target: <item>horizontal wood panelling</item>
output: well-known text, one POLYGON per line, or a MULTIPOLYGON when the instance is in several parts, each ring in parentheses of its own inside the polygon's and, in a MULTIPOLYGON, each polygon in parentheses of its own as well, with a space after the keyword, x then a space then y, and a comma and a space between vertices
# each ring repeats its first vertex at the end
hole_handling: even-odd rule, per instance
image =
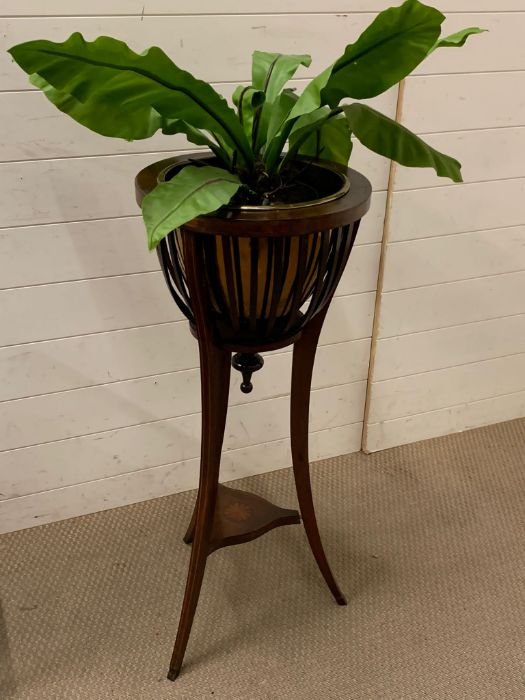
POLYGON ((483 426, 491 423, 514 419, 525 416, 525 391, 496 397, 475 402, 465 403, 426 413, 408 416, 397 419, 369 425, 366 449, 371 452, 413 442, 483 426))
MULTIPOLYGON (((57 392, 170 372, 192 369, 198 366, 198 350, 196 341, 191 335, 186 321, 101 333, 13 346, 0 349, 0 401, 57 392)), ((341 344, 347 365, 342 374, 360 371, 362 359, 368 352, 369 338, 341 344)), ((325 379, 325 383, 333 384, 340 369, 340 361, 333 366, 323 365, 317 360, 316 371, 326 376, 332 376, 331 380, 325 379)), ((353 375, 351 381, 360 377, 353 375)))
POLYGON ((395 242, 388 247, 388 263, 384 277, 384 290, 389 291, 456 281, 465 279, 525 270, 525 225, 516 227, 483 231, 413 241, 395 242))
POLYGON ((462 50, 445 48, 433 52, 413 73, 418 74, 451 74, 455 73, 523 70, 525 63, 525 45, 520 39, 525 29, 525 12, 511 13, 498 12, 478 14, 474 12, 467 13, 454 13, 448 16, 442 26, 442 34, 447 35, 469 26, 479 26, 489 31, 471 38, 462 50))
POLYGON ((523 126, 525 122, 525 70, 517 72, 473 73, 450 75, 416 76, 409 77, 406 81, 403 100, 403 124, 417 133, 439 132, 513 126, 523 126))
MULTIPOLYGON (((197 4, 192 0, 179 0, 175 3, 171 0, 112 0, 110 5, 107 0, 48 0, 44 3, 40 0, 3 0, 2 14, 18 16, 35 16, 56 15, 67 16, 97 14, 146 14, 158 13, 175 15, 180 14, 245 14, 331 12, 351 14, 357 12, 377 12, 392 6, 392 0, 353 0, 349 9, 348 0, 331 0, 320 7, 318 0, 288 0, 284 3, 280 0, 267 0, 247 3, 243 0, 222 0, 219 8, 215 0, 201 0, 197 4)), ((477 12, 488 11, 495 12, 523 10, 522 0, 440 0, 439 9, 444 12, 477 12)))
POLYGON ((525 313, 525 271, 513 273, 428 287, 422 287, 400 291, 383 293, 382 300, 380 337, 391 337, 411 333, 512 315, 525 313))
MULTIPOLYGON (((34 227, 28 227, 0 230, 0 289, 87 279, 147 272, 160 273, 157 255, 147 251, 145 231, 141 218, 130 218, 34 227)), ((380 243, 356 246, 337 289, 339 295, 375 290, 380 243)))
MULTIPOLYGON (((127 142, 123 139, 104 137, 82 126, 59 111, 37 90, 17 92, 0 92, 0 161, 8 161, 132 153, 181 150, 199 148, 188 142, 182 135, 166 136, 159 133, 148 139, 127 142)), ((383 94, 365 102, 393 118, 397 97, 397 86, 383 94)), ((226 98, 230 98, 238 82, 214 84, 215 89, 226 98)), ((309 80, 291 80, 288 86, 296 88, 301 93, 309 80)))
POLYGON ((158 255, 148 251, 144 224, 141 215, 132 217, 97 220, 4 229, 0 230, 0 287, 4 289, 34 285, 39 285, 100 277, 123 275, 133 273, 159 271, 158 255))
POLYGON ((195 368, 199 363, 197 343, 190 333, 187 322, 182 320, 178 322, 105 332, 13 346, 0 349, 0 400, 7 400, 89 386, 106 382, 125 380, 157 373, 171 372, 195 368))
MULTIPOLYGON (((0 229, 0 289, 77 280, 159 270, 157 255, 147 251, 145 227, 139 214, 132 217, 0 229)), ((382 232, 386 192, 373 193, 370 211, 362 221, 347 275, 360 266, 363 256, 372 255, 370 251, 360 251, 361 244, 380 243, 382 232)))
MULTIPOLYGON (((0 453, 0 473, 2 480, 0 491, 6 498, 123 473, 197 457, 200 449, 200 413, 138 425, 0 453), (13 487, 13 474, 16 479, 13 487)), ((227 422, 224 447, 226 451, 260 443, 287 438, 289 433, 289 401, 287 396, 259 402, 254 402, 230 407, 227 422)), ((366 381, 313 391, 310 430, 314 432, 361 421, 366 381)))
POLYGON ((0 302, 4 323, 0 330, 0 346, 42 340, 169 322, 184 318, 171 299, 160 274, 155 272, 142 274, 7 290, 0 292, 0 302))
MULTIPOLYGON (((7 185, 0 193, 0 207, 3 227, 9 227, 83 220, 122 217, 137 214, 139 210, 134 197, 134 177, 139 170, 154 161, 167 157, 166 153, 143 153, 136 155, 125 155, 90 157, 68 160, 49 160, 9 163, 0 164, 0 179, 7 185)), ((388 178, 388 162, 383 157, 370 154, 358 143, 352 157, 352 167, 365 172, 375 190, 386 190, 388 178)))
MULTIPOLYGON (((298 15, 267 15, 262 20, 249 15, 219 16, 213 16, 212 24, 207 16, 151 17, 78 17, 0 19, 0 47, 7 49, 11 45, 38 37, 61 42, 74 31, 81 31, 87 39, 92 40, 100 35, 110 35, 126 41, 133 50, 140 52, 153 45, 162 47, 178 66, 207 81, 248 81, 251 76, 251 56, 254 49, 292 53, 310 53, 314 61, 309 69, 300 68, 296 77, 315 76, 342 53, 346 44, 353 40, 372 20, 375 14, 358 14, 354 16, 332 14, 298 15)), ((27 77, 2 49, 0 53, 0 84, 4 90, 28 89, 27 77)))
POLYGON ((450 367, 518 353, 525 353, 525 315, 517 315, 413 334, 379 339, 376 350, 374 376, 377 381, 450 367))
MULTIPOLYGON (((247 3, 241 0, 222 0, 220 6, 213 0, 200 0, 197 4, 192 0, 154 0, 111 0, 110 4, 105 0, 48 0, 44 5, 41 0, 24 0, 22 5, 19 0, 3 0, 2 14, 18 16, 31 15, 35 16, 56 15, 68 16, 96 14, 146 15, 156 13, 172 15, 185 14, 195 15, 240 14, 297 13, 320 12, 319 0, 288 0, 284 3, 278 0, 270 0, 247 3)), ((353 0, 352 11, 379 11, 388 6, 389 0, 353 0)), ((348 0, 331 0, 322 8, 322 12, 348 12, 348 0)), ((512 4, 515 0, 505 0, 506 3, 512 4)), ((467 2, 472 0, 463 0, 463 4, 467 2)))
MULTIPOLYGON (((465 183, 471 183, 523 177, 523 156, 525 149, 525 126, 517 127, 485 130, 463 131, 426 135, 424 140, 439 151, 452 155, 463 164, 462 175, 465 183)), ((398 190, 451 185, 450 179, 437 176, 431 168, 420 169, 398 167, 396 171, 395 186, 398 190)))
POLYGON ((429 170, 396 168, 384 269, 380 319, 369 396, 369 416, 364 432, 366 450, 372 451, 525 415, 525 207, 525 172, 523 162, 525 147, 525 44, 521 41, 511 48, 507 42, 525 29, 525 4, 521 12, 505 13, 506 6, 491 5, 492 12, 474 2, 469 13, 454 12, 445 20, 444 33, 478 25, 490 31, 470 39, 462 50, 437 50, 406 82, 401 106, 401 122, 438 150, 454 156, 463 164, 464 185, 452 185, 429 170))
MULTIPOLYGON (((159 270, 156 254, 147 252, 145 230, 141 219, 138 215, 133 217, 0 229, 0 289, 133 273, 159 270)), ((373 255, 370 251, 359 251, 361 244, 379 243, 381 237, 384 212, 385 192, 373 193, 371 208, 361 225, 347 275, 354 274, 353 270, 360 266, 364 256, 373 255)))
MULTIPOLYGON (((134 50, 142 51, 151 45, 159 45, 183 68, 208 81, 248 81, 251 74, 251 54, 254 48, 269 51, 282 51, 285 46, 288 53, 311 53, 314 64, 308 69, 300 69, 297 77, 317 74, 342 53, 346 44, 354 40, 375 17, 375 13, 335 14, 266 15, 259 20, 250 15, 214 16, 213 21, 213 39, 221 50, 216 50, 210 61, 210 19, 204 16, 154 17, 143 16, 107 17, 12 18, 0 20, 1 44, 3 48, 38 37, 61 42, 74 31, 80 31, 89 39, 108 34, 126 40, 134 50)), ((415 71, 421 74, 523 70, 525 48, 520 40, 525 26, 525 13, 510 13, 468 14, 456 13, 449 16, 444 25, 444 32, 449 33, 473 24, 481 25, 491 31, 473 39, 460 54, 452 50, 436 51, 415 71)), ((5 90, 27 89, 27 79, 3 50, 0 56, 0 82, 5 90)))
MULTIPOLYGON (((200 412, 200 380, 198 368, 146 377, 0 403, 0 447, 5 450, 102 431, 200 412)), ((316 389, 367 379, 369 342, 364 340, 325 346, 319 349, 313 385, 316 389)), ((240 374, 233 372, 231 385, 230 405, 266 400, 289 392, 292 355, 289 351, 267 356, 264 369, 254 377, 254 390, 248 397, 239 391, 240 374)), ((156 372, 156 367, 150 366, 149 373, 156 372)))
MULTIPOLYGON (((141 501, 195 488, 198 477, 198 459, 191 460, 133 471, 115 476, 86 482, 3 501, 0 511, 0 533, 42 524, 141 501)), ((290 466, 290 445, 289 438, 225 452, 222 459, 221 480, 225 481, 290 466)), ((358 451, 361 443, 362 422, 311 433, 310 438, 310 454, 312 460, 320 459, 358 451)))
MULTIPOLYGON (((161 274, 155 272, 141 274, 97 279, 0 291, 0 306, 5 324, 0 328, 0 346, 45 340, 175 321, 183 318, 168 292, 161 274)), ((368 321, 363 326, 363 320, 368 317, 371 293, 339 297, 334 313, 344 315, 357 311, 359 320, 351 325, 359 334, 356 338, 367 337, 368 321)), ((343 329, 349 328, 344 320, 343 329)), ((341 333, 336 331, 338 339, 341 333)), ((346 336, 343 340, 352 339, 346 336)))
POLYGON ((373 400, 371 405, 370 418, 371 423, 381 422, 410 415, 423 413, 463 403, 467 404, 471 402, 525 390, 525 353, 494 359, 377 382, 373 386, 373 400))
POLYGON ((449 186, 397 192, 393 196, 393 203, 390 220, 390 241, 407 240, 433 236, 440 236, 473 231, 524 225, 523 205, 525 198, 525 177, 509 180, 449 186))

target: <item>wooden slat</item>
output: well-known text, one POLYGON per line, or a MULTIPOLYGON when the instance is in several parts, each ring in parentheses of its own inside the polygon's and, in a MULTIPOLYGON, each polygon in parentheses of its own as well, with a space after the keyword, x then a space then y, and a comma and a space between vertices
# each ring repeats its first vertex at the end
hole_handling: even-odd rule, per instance
MULTIPOLYGON (((55 108, 39 91, 30 90, 18 92, 0 92, 0 161, 6 161, 57 158, 161 151, 192 150, 200 148, 188 143, 183 135, 166 136, 159 133, 148 139, 128 142, 123 139, 104 137, 82 126, 55 108)), ((365 101, 375 108, 392 117, 394 116, 397 88, 392 89, 374 99, 365 101)), ((225 97, 229 99, 238 82, 214 84, 215 89, 225 97)), ((301 92, 307 84, 307 79, 290 81, 289 86, 301 92)))
POLYGON ((465 404, 525 390, 525 353, 428 372, 376 382, 373 388, 373 398, 370 414, 370 422, 375 423, 427 412, 460 404, 465 404))
POLYGON ((502 71, 523 70, 525 63, 525 44, 520 39, 525 29, 525 11, 514 13, 495 12, 491 13, 453 13, 448 15, 442 26, 442 35, 448 35, 469 26, 479 26, 489 31, 471 38, 462 49, 443 48, 432 53, 413 73, 420 75, 502 71))
MULTIPOLYGON (((102 332, 175 321, 183 318, 170 296, 160 272, 141 274, 5 290, 0 292, 0 304, 4 322, 0 329, 0 346, 102 332)), ((341 331, 333 330, 336 340, 326 342, 338 342, 350 324, 358 334, 356 338, 368 337, 369 294, 339 297, 334 314, 339 315, 343 325, 341 331), (347 321, 346 316, 357 309, 357 322, 347 321)), ((351 339, 348 335, 341 340, 351 339)))
POLYGON ((451 407, 422 414, 405 417, 380 423, 370 424, 368 431, 368 441, 365 449, 371 452, 396 446, 483 426, 488 424, 525 417, 525 392, 511 394, 469 403, 464 403, 451 407))
MULTIPOLYGON (((0 453, 0 473, 2 480, 1 492, 5 498, 87 481, 197 457, 200 449, 200 413, 192 415, 149 423, 0 453), (12 474, 18 475, 13 488, 12 474)), ((231 407, 225 441, 225 451, 288 438, 289 397, 283 397, 231 407)), ((361 421, 364 403, 365 381, 313 391, 310 430, 314 432, 361 421)))
POLYGON ((388 252, 388 264, 385 271, 384 282, 384 292, 455 281, 519 271, 525 269, 525 225, 522 226, 419 240, 399 242, 390 244, 388 252))
POLYGON ((100 35, 109 35, 126 41, 133 50, 140 52, 153 45, 161 47, 179 66, 205 81, 245 81, 251 78, 251 56, 254 49, 292 53, 310 53, 314 61, 309 69, 300 68, 296 77, 315 76, 342 53, 346 44, 355 39, 373 18, 375 14, 358 14, 353 17, 333 14, 309 15, 267 15, 262 19, 249 15, 215 16, 211 26, 209 17, 203 16, 155 17, 140 16, 104 17, 17 18, 0 20, 0 84, 3 90, 28 89, 27 77, 5 52, 9 46, 38 37, 60 42, 77 30, 91 41, 100 35))
POLYGON ((159 267, 157 255, 148 252, 144 224, 140 216, 126 218, 86 221, 75 223, 13 228, 0 230, 0 288, 18 287, 143 272, 157 271, 159 267))
MULTIPOLYGON (((0 289, 128 274, 159 270, 157 255, 147 250, 145 229, 140 214, 133 217, 0 229, 0 289)), ((374 274, 374 249, 360 251, 362 247, 377 242, 381 239, 384 210, 384 193, 374 193, 370 211, 363 220, 347 273, 339 288, 340 294, 356 291, 370 291, 370 281, 374 274), (372 269, 364 269, 365 260, 369 261, 372 269)))
MULTIPOLYGON (((147 469, 141 469, 106 478, 63 487, 50 491, 45 491, 4 501, 0 510, 0 533, 6 532, 137 502, 195 488, 198 477, 198 458, 147 469)), ((227 452, 223 455, 221 465, 221 480, 227 480, 287 467, 290 463, 290 445, 289 438, 227 452)), ((361 443, 362 423, 348 425, 311 433, 310 446, 311 460, 317 460, 358 451, 361 443)))
MULTIPOLYGON (((156 13, 172 15, 231 14, 253 14, 284 13, 331 12, 348 13, 348 4, 347 0, 332 0, 320 9, 318 0, 288 0, 284 2, 277 0, 270 0, 247 3, 241 0, 222 0, 220 6, 212 0, 200 0, 199 4, 190 0, 134 0, 113 0, 109 3, 105 0, 51 0, 44 3, 40 0, 26 0, 22 3, 18 0, 4 0, 2 7, 2 14, 11 15, 31 15, 35 16, 56 15, 68 16, 81 15, 106 14, 126 15, 130 14, 145 15, 156 13)), ((388 6, 389 0, 352 0, 352 12, 379 11, 388 6)), ((509 4, 514 0, 504 0, 509 4)))
MULTIPOLYGON (((48 160, 0 164, 0 178, 8 184, 0 193, 0 206, 3 227, 10 227, 94 219, 124 217, 137 214, 139 210, 134 198, 133 180, 138 171, 152 162, 166 157, 166 153, 145 153, 137 155, 123 155, 81 158, 69 160, 48 160)), ((353 167, 364 172, 372 182, 375 190, 386 190, 388 161, 380 156, 369 156, 363 147, 358 144, 352 159, 353 167)))
MULTIPOLYGON (((38 37, 61 42, 74 31, 80 31, 90 40, 100 35, 110 35, 126 40, 134 50, 141 51, 152 45, 159 45, 183 68, 208 81, 241 81, 251 79, 251 55, 254 48, 269 51, 282 51, 285 46, 288 53, 311 53, 314 64, 308 69, 299 69, 297 78, 317 74, 342 53, 346 44, 352 42, 375 17, 375 13, 358 13, 354 15, 336 14, 265 15, 263 19, 248 15, 218 15, 213 18, 213 32, 210 36, 210 19, 204 16, 154 17, 150 16, 92 17, 27 17, 1 20, 0 84, 4 90, 27 89, 27 78, 5 52, 9 46, 38 37)), ((433 53, 415 72, 422 74, 523 70, 525 48, 520 40, 525 26, 525 13, 451 14, 444 26, 444 31, 450 33, 466 26, 482 25, 491 31, 475 38, 462 51, 444 50, 433 53)))
POLYGON ((374 372, 375 382, 423 372, 510 355, 516 353, 525 353, 525 315, 517 315, 424 332, 396 337, 380 339, 377 345, 374 372))
POLYGON ((516 72, 474 73, 408 77, 405 86, 403 104, 403 123, 410 129, 418 133, 438 132, 513 126, 523 126, 525 122, 525 70, 516 72))
MULTIPOLYGON (((244 0, 222 0, 220 6, 213 0, 201 0, 197 4, 192 0, 179 0, 175 3, 171 0, 112 0, 109 6, 107 0, 48 0, 44 3, 40 0, 3 0, 2 15, 27 16, 39 16, 54 15, 69 16, 93 14, 146 14, 158 13, 174 15, 181 14, 236 14, 307 13, 312 12, 333 13, 379 12, 391 6, 393 0, 353 0, 350 8, 347 0, 331 0, 320 7, 318 0, 259 0, 248 5, 244 0)), ((522 0, 443 0, 438 4, 442 12, 498 12, 523 10, 522 0)))
POLYGON ((389 337, 418 332, 516 314, 525 313, 525 271, 508 274, 456 282, 434 286, 384 293, 382 298, 381 329, 381 337, 389 337))
POLYGON ((524 225, 523 206, 525 199, 525 177, 512 180, 498 181, 461 185, 455 185, 394 193, 390 232, 390 241, 408 240, 432 236, 439 236, 472 231, 524 225))
MULTIPOLYGON (((2 451, 103 431, 200 412, 200 380, 198 368, 180 371, 94 386, 0 403, 0 444, 2 451)), ((324 388, 366 379, 368 363, 368 341, 364 340, 320 347, 318 354, 318 360, 313 382, 314 388, 324 388)), ((264 370, 254 378, 254 391, 247 397, 239 391, 240 374, 233 373, 231 385, 230 406, 266 400, 289 393, 289 386, 282 378, 290 376, 292 353, 288 351, 267 357, 264 370)), ((150 366, 150 374, 157 368, 150 366)))
MULTIPOLYGON (((523 157, 525 150, 525 126, 519 127, 454 132, 426 135, 423 139, 431 146, 444 153, 451 155, 463 164, 462 175, 465 183, 471 183, 523 177, 524 172, 523 157)), ((450 185, 450 179, 437 176, 431 168, 422 169, 397 167, 396 171, 395 186, 396 190, 400 190, 450 185)))

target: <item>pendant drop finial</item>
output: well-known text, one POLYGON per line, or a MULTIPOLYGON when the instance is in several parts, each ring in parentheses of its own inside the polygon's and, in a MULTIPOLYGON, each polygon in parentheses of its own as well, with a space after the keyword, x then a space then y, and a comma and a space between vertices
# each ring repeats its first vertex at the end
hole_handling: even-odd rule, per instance
POLYGON ((240 387, 243 393, 249 393, 253 390, 253 385, 251 381, 251 377, 253 373, 261 369, 264 363, 263 357, 257 353, 246 353, 240 352, 233 355, 232 360, 232 367, 241 372, 243 380, 240 387))

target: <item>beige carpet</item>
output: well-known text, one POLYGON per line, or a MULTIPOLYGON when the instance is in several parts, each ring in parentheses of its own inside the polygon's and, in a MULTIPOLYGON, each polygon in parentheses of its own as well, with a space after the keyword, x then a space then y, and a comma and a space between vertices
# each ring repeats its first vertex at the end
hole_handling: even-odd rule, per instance
MULTIPOLYGON (((249 544, 222 550, 211 556, 183 673, 174 684, 164 679, 179 614, 189 550, 181 541, 195 494, 186 493, 3 536, 1 541, 0 698, 23 700, 129 699, 314 700, 496 700, 525 698, 525 421, 521 420, 391 450, 371 456, 358 454, 319 463, 312 469, 320 522, 330 560, 350 603, 345 609, 334 604, 315 566, 300 526, 280 528, 249 544)), ((284 470, 239 482, 283 505, 295 504, 290 470, 284 470)))

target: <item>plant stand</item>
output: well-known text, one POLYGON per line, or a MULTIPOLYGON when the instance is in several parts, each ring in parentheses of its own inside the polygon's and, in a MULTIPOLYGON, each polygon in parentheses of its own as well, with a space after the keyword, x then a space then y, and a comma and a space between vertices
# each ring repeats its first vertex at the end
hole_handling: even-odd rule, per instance
MULTIPOLYGON (((350 189, 333 201, 275 211, 273 220, 264 206, 265 213, 248 209, 226 217, 199 217, 161 242, 158 253, 167 284, 175 300, 190 321, 191 330, 198 341, 200 360, 202 411, 201 457, 199 489, 195 507, 184 541, 193 545, 177 635, 168 675, 172 681, 179 675, 198 601, 208 555, 220 548, 252 540, 277 527, 303 522, 313 555, 336 602, 345 606, 346 600, 333 575, 326 557, 318 529, 312 496, 308 450, 308 426, 311 381, 317 344, 328 308, 353 246, 361 217, 368 209, 371 189, 368 180, 354 171, 349 171, 350 189), (281 508, 256 495, 219 484, 220 461, 227 411, 233 352, 233 366, 243 374, 242 391, 251 392, 251 374, 263 366, 259 352, 284 347, 294 345, 291 384, 291 447, 294 475, 300 512, 281 508)), ((146 168, 137 178, 137 196, 139 203, 157 180, 159 173, 181 159, 170 159, 146 168)))

